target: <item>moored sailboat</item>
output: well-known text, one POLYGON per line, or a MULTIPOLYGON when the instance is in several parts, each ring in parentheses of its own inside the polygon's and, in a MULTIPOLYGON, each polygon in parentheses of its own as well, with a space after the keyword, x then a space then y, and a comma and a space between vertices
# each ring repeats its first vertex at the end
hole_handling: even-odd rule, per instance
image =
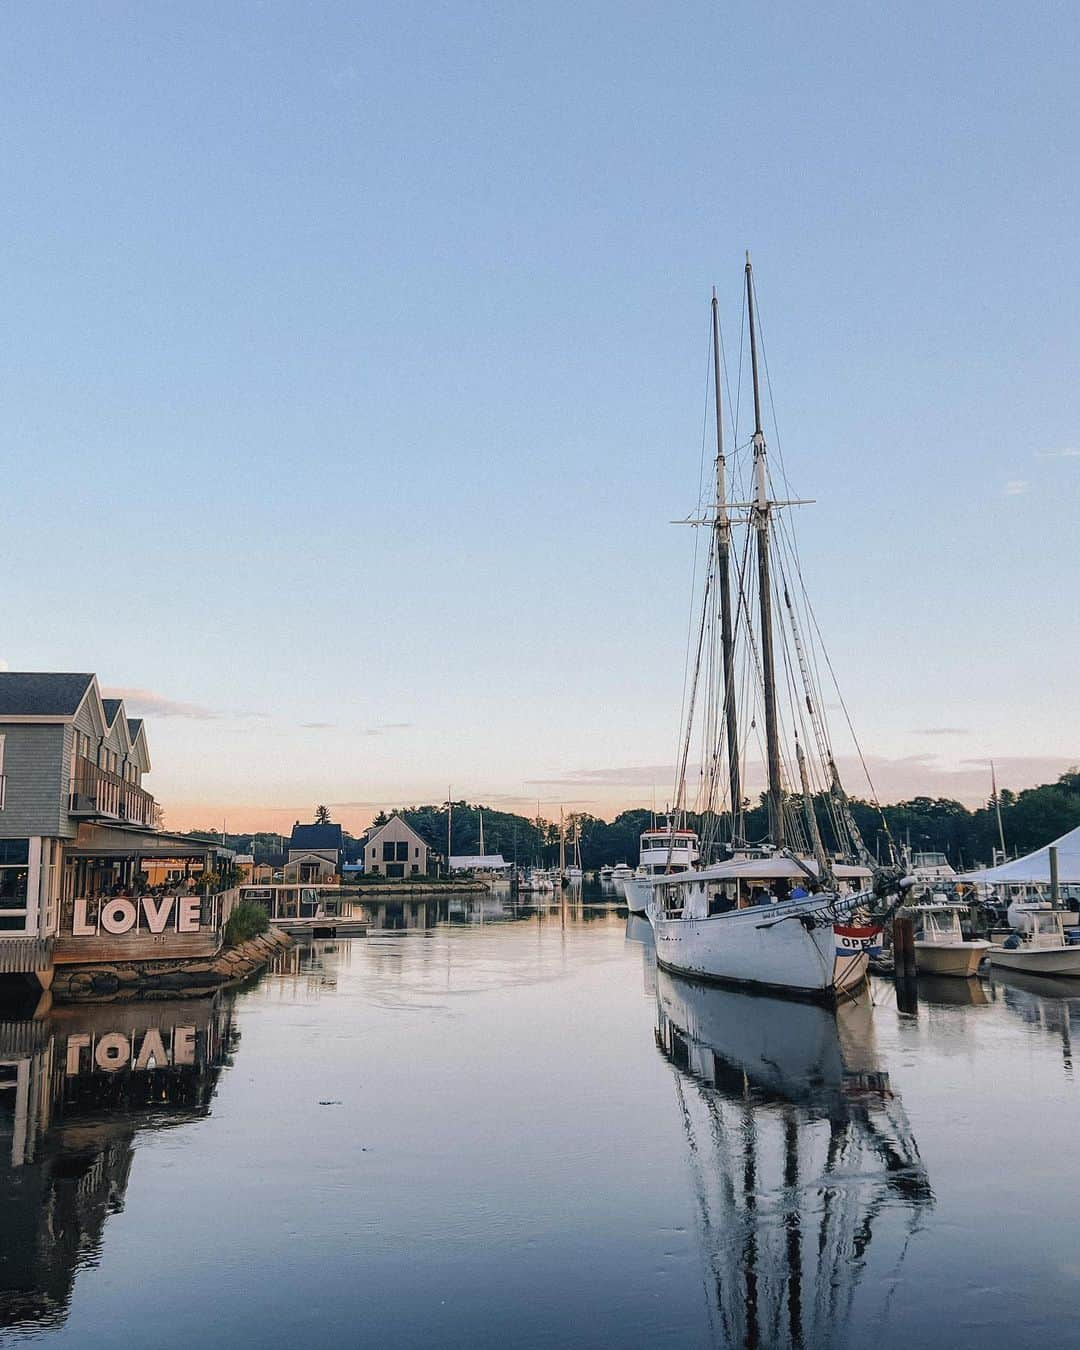
POLYGON ((823 716, 815 653, 808 656, 804 632, 816 631, 790 530, 783 529, 774 553, 779 509, 800 503, 772 495, 763 427, 752 267, 748 256, 744 273, 754 412, 750 500, 735 503, 728 498, 723 422, 719 320, 715 292, 712 301, 713 381, 716 419, 715 500, 701 517, 685 523, 709 527, 711 538, 676 784, 677 803, 684 812, 688 759, 694 731, 700 730, 703 744, 698 813, 703 822, 700 864, 683 871, 635 878, 624 887, 641 891, 654 929, 658 962, 679 972, 828 1001, 859 986, 865 978, 868 952, 878 941, 878 929, 865 919, 876 898, 869 859, 840 781, 823 716), (741 778, 746 746, 739 740, 739 707, 750 709, 749 729, 757 731, 757 709, 764 715, 768 837, 750 849, 743 835, 746 815, 741 778), (738 878, 743 864, 772 876, 766 884, 740 894, 738 878), (856 871, 862 887, 842 883, 837 875, 843 862, 856 871), (733 557, 735 523, 746 525, 741 557, 733 557), (777 667, 779 644, 787 708, 782 707, 777 667), (825 851, 822 824, 830 826, 835 848, 825 851), (727 859, 711 862, 726 844, 727 859), (741 702, 737 681, 740 673, 745 692, 741 702), (784 623, 774 621, 774 601, 784 623))

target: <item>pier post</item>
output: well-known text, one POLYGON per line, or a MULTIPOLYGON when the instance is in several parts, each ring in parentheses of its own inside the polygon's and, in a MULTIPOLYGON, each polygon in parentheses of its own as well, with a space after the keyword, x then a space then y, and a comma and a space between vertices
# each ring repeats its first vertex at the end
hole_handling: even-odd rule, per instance
POLYGON ((914 977, 917 972, 914 944, 914 926, 911 918, 897 917, 893 919, 893 945, 895 978, 906 979, 914 977))

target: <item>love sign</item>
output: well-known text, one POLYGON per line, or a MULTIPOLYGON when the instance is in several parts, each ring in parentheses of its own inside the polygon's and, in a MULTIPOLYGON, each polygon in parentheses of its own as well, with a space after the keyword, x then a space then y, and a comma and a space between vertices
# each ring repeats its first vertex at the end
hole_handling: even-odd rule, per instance
POLYGON ((76 937, 96 936, 100 934, 121 935, 143 927, 153 934, 160 934, 169 929, 182 934, 195 934, 201 931, 201 902, 198 896, 162 897, 143 896, 138 901, 129 898, 117 897, 103 901, 96 919, 91 917, 88 912, 89 900, 84 897, 75 900, 72 933, 76 937))

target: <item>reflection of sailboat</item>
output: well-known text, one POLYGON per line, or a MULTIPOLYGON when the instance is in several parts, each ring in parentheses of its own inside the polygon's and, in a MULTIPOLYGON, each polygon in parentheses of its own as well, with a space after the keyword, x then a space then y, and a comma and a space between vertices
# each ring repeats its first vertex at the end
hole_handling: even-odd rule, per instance
MULTIPOLYGON (((835 1011, 698 984, 660 968, 657 975, 657 1045, 677 1070, 675 1081, 698 1199, 707 1293, 716 1341, 727 1346, 807 1347, 842 1343, 870 1257, 879 1215, 888 1208, 905 1210, 909 1220, 900 1250, 885 1250, 889 1237, 877 1245, 892 1277, 921 1214, 934 1203, 929 1181, 899 1099, 875 1060, 871 1012, 864 1001, 835 1011)), ((866 1286, 867 1295, 888 1298, 884 1263, 866 1286)))
POLYGON ((0 1021, 0 1327, 27 1331, 64 1323, 78 1269, 97 1263, 107 1216, 122 1210, 138 1132, 144 1128, 161 1129, 207 1115, 217 1078, 232 1049, 231 1001, 221 998, 177 1002, 132 1003, 64 1008, 41 1021, 0 1021))

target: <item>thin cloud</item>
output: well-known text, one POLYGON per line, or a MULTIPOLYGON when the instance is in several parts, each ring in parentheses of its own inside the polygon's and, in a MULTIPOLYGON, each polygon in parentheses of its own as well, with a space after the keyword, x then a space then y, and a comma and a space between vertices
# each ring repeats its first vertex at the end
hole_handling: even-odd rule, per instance
POLYGON ((177 717, 198 720, 211 720, 223 717, 225 713, 198 704, 170 699, 154 691, 136 688, 114 688, 102 689, 103 696, 122 699, 129 714, 146 717, 177 717))
POLYGON ((1010 480, 1005 483, 1003 491, 1005 496, 1013 496, 1026 494, 1029 490, 1031 486, 1028 480, 1010 480))
POLYGON ((336 724, 330 722, 318 721, 311 721, 309 722, 304 722, 300 724, 303 729, 332 729, 336 724))
POLYGON ((1080 448, 1066 447, 1062 448, 1036 451, 1036 457, 1041 458, 1055 459, 1074 458, 1080 458, 1080 448))
POLYGON ((670 781, 673 774, 673 765, 657 765, 592 768, 569 771, 562 777, 525 780, 527 785, 546 787, 568 786, 573 787, 628 787, 661 785, 670 781))
POLYGON ((914 735, 933 736, 961 736, 970 734, 969 729, 950 727, 934 727, 930 728, 915 729, 910 733, 914 735))

